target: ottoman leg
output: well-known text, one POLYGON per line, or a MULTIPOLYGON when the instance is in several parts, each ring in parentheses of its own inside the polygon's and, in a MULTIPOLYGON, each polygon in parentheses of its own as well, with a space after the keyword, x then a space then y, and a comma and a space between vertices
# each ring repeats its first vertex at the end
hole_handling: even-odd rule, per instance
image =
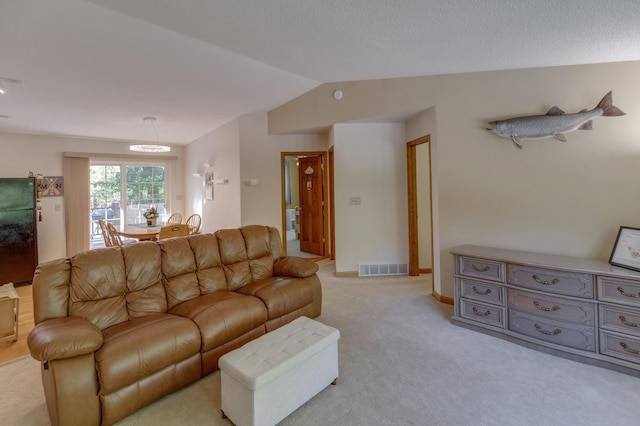
POLYGON ((226 419, 228 418, 226 414, 225 414, 223 410, 221 410, 221 417, 222 419, 226 419))
POLYGON ((332 383, 330 384, 335 386, 337 383, 338 378, 335 378, 337 379, 333 379, 335 380, 331 382, 332 383))

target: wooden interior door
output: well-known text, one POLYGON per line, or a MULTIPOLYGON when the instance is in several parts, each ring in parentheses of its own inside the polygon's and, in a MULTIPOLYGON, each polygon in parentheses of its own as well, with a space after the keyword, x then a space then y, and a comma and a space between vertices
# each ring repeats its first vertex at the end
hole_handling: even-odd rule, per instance
POLYGON ((324 256, 324 248, 323 185, 323 177, 322 156, 310 156, 308 157, 299 157, 299 197, 300 241, 300 250, 304 252, 315 254, 319 256, 324 256))

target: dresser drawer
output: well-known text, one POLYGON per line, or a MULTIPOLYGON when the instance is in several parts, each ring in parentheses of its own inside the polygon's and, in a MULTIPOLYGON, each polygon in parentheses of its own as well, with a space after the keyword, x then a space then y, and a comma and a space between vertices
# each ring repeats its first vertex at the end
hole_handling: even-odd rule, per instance
POLYGON ((509 264, 507 267, 507 282, 511 284, 547 292, 578 297, 594 299, 594 279, 593 275, 579 273, 509 264))
POLYGON ((496 326, 504 329, 505 310, 504 308, 478 303, 464 299, 460 299, 460 316, 464 318, 483 323, 496 326))
POLYGON ((640 282, 622 279, 600 276, 598 278, 598 299, 604 301, 623 304, 640 308, 640 282))
POLYGON ((505 287, 498 285, 494 285, 481 282, 465 278, 456 278, 460 286, 460 295, 465 298, 503 306, 505 303, 505 287))
POLYGON ((600 353, 606 355, 625 360, 640 364, 640 338, 635 338, 608 331, 602 330, 600 333, 600 353))
POLYGON ((630 334, 640 337, 640 311, 635 311, 613 306, 604 305, 600 305, 599 310, 599 323, 601 328, 630 334))
POLYGON ((594 327, 582 326, 575 324, 567 323, 537 316, 524 314, 517 311, 509 310, 509 330, 537 339, 557 344, 563 346, 570 347, 587 351, 595 352, 595 334, 594 327))
POLYGON ((508 289, 508 308, 538 316, 576 324, 594 326, 595 324, 595 306, 593 303, 567 299, 546 295, 512 289, 508 289))
POLYGON ((504 282, 504 263, 500 262, 462 256, 458 256, 458 271, 460 275, 462 275, 484 279, 499 282, 504 282))

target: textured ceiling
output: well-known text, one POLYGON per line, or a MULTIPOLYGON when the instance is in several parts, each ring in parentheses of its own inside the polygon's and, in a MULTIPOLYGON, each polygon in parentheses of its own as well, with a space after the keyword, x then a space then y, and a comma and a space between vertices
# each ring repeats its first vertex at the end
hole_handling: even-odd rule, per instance
POLYGON ((505 0, 322 0, 173 0, 0 0, 0 76, 22 80, 20 84, 7 84, 8 93, 0 96, 0 131, 55 134, 123 140, 153 140, 156 135, 141 121, 144 116, 156 116, 158 137, 165 142, 188 143, 241 114, 269 110, 325 82, 545 66, 640 60, 640 0, 539 0, 532 2, 505 0))

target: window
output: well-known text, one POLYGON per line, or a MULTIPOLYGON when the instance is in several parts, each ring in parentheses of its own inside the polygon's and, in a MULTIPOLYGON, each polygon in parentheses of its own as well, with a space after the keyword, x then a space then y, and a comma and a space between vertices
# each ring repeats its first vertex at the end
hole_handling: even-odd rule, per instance
POLYGON ((168 218, 165 200, 165 172, 164 167, 158 166, 126 166, 126 219, 128 224, 146 222, 142 214, 154 205, 160 217, 168 218))
POLYGON ((90 193, 91 227, 92 240, 101 240, 101 232, 98 223, 99 218, 112 223, 117 227, 126 224, 138 224, 146 221, 142 214, 152 206, 156 207, 162 221, 169 217, 166 201, 168 199, 165 168, 165 164, 147 164, 92 162, 90 169, 90 193))

